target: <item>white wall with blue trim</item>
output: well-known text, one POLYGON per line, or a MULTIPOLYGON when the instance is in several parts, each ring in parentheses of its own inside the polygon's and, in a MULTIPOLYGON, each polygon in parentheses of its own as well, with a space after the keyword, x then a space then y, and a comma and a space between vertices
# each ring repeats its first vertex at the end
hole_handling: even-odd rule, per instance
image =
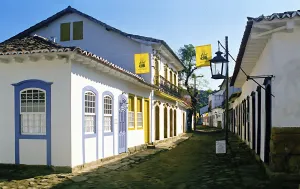
MULTIPOLYGON (((119 154, 118 153, 118 115, 119 109, 118 98, 124 91, 126 96, 129 93, 146 98, 150 98, 151 89, 146 89, 142 87, 102 72, 98 72, 79 64, 72 64, 71 83, 71 122, 72 126, 71 130, 72 136, 72 167, 97 160, 97 155, 99 159, 119 154), (83 97, 82 90, 85 86, 90 86, 97 90, 99 97, 97 123, 98 131, 97 136, 89 138, 82 140, 82 118, 83 120, 82 111, 82 101, 83 97), (114 99, 113 110, 113 133, 110 135, 104 136, 103 129, 103 113, 102 115, 103 107, 102 100, 104 92, 110 92, 114 99), (98 151, 98 155, 94 153, 98 151), (96 138, 96 137, 98 138, 98 144, 96 138)), ((130 147, 144 144, 144 130, 127 131, 127 147, 130 147)))
POLYGON ((71 104, 70 96, 71 90, 70 82, 71 82, 70 72, 71 68, 70 64, 66 64, 64 60, 59 60, 51 61, 41 60, 37 62, 18 63, 14 62, 6 64, 0 63, 0 73, 1 77, 0 84, 1 89, 0 98, 0 127, 2 131, 0 133, 0 163, 8 163, 15 164, 17 160, 21 164, 47 164, 47 157, 53 166, 71 166, 71 135, 70 131, 71 121, 71 114, 70 110, 71 104), (11 84, 16 84, 27 80, 40 80, 51 83, 51 145, 47 147, 47 141, 40 136, 31 136, 32 139, 24 139, 22 135, 17 143, 15 139, 16 134, 15 123, 16 123, 15 110, 18 114, 21 111, 15 109, 15 101, 14 94, 15 86, 11 84))

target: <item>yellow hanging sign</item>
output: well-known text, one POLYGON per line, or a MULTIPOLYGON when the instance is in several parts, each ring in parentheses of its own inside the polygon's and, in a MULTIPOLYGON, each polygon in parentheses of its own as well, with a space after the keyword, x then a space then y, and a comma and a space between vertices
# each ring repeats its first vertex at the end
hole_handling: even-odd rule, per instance
POLYGON ((149 54, 147 53, 143 53, 139 54, 135 54, 134 56, 135 68, 135 73, 138 74, 142 74, 149 73, 150 71, 150 67, 149 54))
POLYGON ((212 55, 211 44, 206 45, 198 46, 196 48, 196 67, 201 67, 210 66, 210 64, 209 60, 213 59, 212 58, 212 55))

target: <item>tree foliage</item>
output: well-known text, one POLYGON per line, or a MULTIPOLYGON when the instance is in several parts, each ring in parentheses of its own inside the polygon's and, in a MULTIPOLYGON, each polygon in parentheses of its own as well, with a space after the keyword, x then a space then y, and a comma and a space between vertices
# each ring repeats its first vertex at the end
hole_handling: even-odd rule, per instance
MULTIPOLYGON (((194 115, 199 107, 199 92, 197 89, 195 94, 194 85, 194 78, 197 78, 197 75, 194 73, 197 68, 196 65, 196 54, 195 47, 191 44, 188 45, 185 45, 179 49, 178 54, 180 59, 184 65, 186 67, 179 74, 180 80, 183 81, 184 85, 186 88, 187 93, 190 95, 192 103, 192 110, 188 115, 188 122, 191 123, 192 115, 194 112, 194 115)), ((208 82, 202 78, 200 81, 198 78, 198 82, 195 82, 199 85, 195 88, 199 87, 204 86, 208 84, 208 82)), ((194 123, 196 122, 195 120, 194 123)))

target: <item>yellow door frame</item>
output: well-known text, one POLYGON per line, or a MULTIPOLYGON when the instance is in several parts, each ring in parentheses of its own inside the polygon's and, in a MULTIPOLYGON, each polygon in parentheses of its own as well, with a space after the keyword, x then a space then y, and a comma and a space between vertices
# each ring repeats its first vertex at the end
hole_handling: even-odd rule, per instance
POLYGON ((150 126, 149 128, 150 124, 150 103, 149 99, 144 99, 144 112, 143 110, 144 114, 144 137, 145 143, 149 143, 150 141, 150 131, 149 133, 150 126))

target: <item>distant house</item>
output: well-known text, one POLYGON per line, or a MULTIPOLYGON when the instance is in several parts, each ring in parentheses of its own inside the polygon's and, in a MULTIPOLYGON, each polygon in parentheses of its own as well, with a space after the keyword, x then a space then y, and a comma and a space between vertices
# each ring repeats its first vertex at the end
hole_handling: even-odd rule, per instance
POLYGON ((200 117, 200 124, 203 124, 205 122, 204 119, 205 114, 207 114, 208 110, 208 105, 205 106, 199 109, 201 110, 199 111, 200 117))
MULTIPOLYGON (((230 84, 232 77, 229 77, 228 86, 228 99, 229 105, 228 107, 229 123, 228 127, 232 129, 233 129, 233 113, 234 115, 233 107, 233 103, 236 98, 241 94, 241 89, 239 88, 233 87, 235 86, 230 86, 230 84)), ((226 118, 225 112, 226 96, 226 80, 224 79, 220 86, 219 86, 221 91, 222 89, 223 93, 223 97, 222 108, 224 109, 222 123, 222 127, 225 128, 226 118)))

